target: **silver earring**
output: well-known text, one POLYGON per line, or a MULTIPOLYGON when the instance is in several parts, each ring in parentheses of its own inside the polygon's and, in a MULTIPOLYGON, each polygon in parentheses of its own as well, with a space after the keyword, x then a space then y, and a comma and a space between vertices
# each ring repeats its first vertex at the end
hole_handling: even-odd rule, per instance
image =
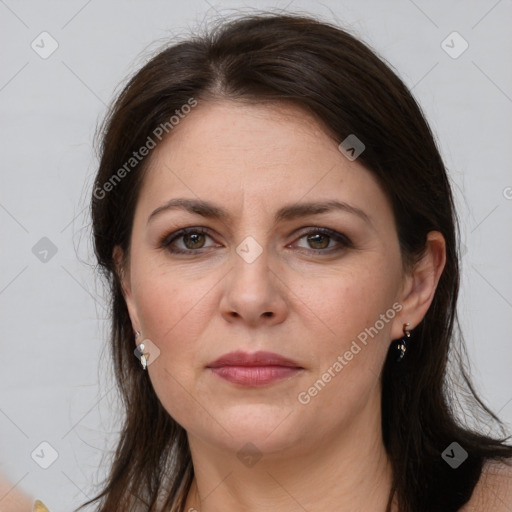
POLYGON ((409 323, 405 323, 403 326, 403 331, 404 335, 399 341, 397 345, 398 356, 397 357, 396 362, 401 362, 403 359, 405 355, 407 348, 407 342, 411 336, 410 330, 408 329, 409 323))
MULTIPOLYGON (((148 354, 144 353, 145 345, 142 343, 136 346, 136 356, 139 358, 141 366, 143 370, 147 370, 147 364, 148 354)), ((135 336, 137 340, 141 335, 140 331, 135 331, 135 336)))

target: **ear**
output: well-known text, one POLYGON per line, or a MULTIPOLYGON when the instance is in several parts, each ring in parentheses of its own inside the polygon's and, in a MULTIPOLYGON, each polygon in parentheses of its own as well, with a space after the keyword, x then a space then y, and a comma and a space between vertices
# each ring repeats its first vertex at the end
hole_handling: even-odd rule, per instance
POLYGON ((400 339, 403 335, 403 324, 409 323, 409 330, 413 329, 422 321, 432 302, 441 275, 444 269, 446 261, 446 244, 443 235, 437 231, 430 231, 427 236, 425 251, 421 258, 405 276, 399 303, 403 306, 396 318, 392 330, 392 339, 400 339))
POLYGON ((121 283, 123 295, 127 306, 133 329, 137 331, 141 331, 141 329, 136 306, 132 294, 129 267, 124 260, 124 254, 120 246, 115 246, 113 252, 113 259, 118 277, 121 283))

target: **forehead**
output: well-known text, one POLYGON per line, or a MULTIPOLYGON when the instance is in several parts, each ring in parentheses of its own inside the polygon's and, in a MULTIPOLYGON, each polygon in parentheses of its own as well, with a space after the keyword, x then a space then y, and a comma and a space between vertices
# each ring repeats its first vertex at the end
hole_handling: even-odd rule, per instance
POLYGON ((205 176, 220 170, 225 177, 225 171, 232 171, 232 177, 237 176, 247 178, 254 177, 255 181, 264 176, 265 170, 279 168, 276 177, 289 169, 289 174, 297 176, 317 162, 316 169, 326 162, 326 153, 332 153, 339 157, 335 142, 329 138, 315 118, 299 107, 288 104, 265 103, 257 104, 249 104, 231 101, 217 101, 215 102, 203 102, 184 118, 165 141, 156 150, 154 156, 157 164, 163 160, 169 165, 181 166, 181 162, 192 163, 196 166, 191 172, 205 171, 205 176))
POLYGON ((303 200, 314 201, 329 199, 337 199, 366 206, 369 211, 390 207, 373 174, 356 161, 350 161, 339 151, 337 143, 314 117, 298 106, 287 104, 249 104, 230 101, 201 102, 200 104, 179 122, 168 136, 153 152, 140 196, 140 201, 154 206, 168 201, 174 197, 185 197, 207 199, 229 208, 244 207, 252 210, 257 209, 274 212, 278 206, 303 200))

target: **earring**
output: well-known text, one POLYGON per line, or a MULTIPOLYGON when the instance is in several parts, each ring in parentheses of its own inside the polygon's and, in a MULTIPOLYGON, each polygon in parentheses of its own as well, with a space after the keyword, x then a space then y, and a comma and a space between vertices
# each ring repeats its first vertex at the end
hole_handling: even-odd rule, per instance
MULTIPOLYGON (((144 353, 145 345, 142 343, 138 345, 135 352, 137 357, 139 358, 142 369, 145 370, 147 369, 147 364, 148 354, 144 353)), ((139 331, 135 331, 135 336, 137 340, 140 336, 141 334, 139 331)))
POLYGON ((407 348, 407 342, 411 336, 410 330, 406 328, 410 325, 409 323, 405 323, 403 326, 403 331, 404 335, 399 341, 397 345, 398 357, 397 355, 396 361, 397 363, 402 361, 406 352, 407 348))

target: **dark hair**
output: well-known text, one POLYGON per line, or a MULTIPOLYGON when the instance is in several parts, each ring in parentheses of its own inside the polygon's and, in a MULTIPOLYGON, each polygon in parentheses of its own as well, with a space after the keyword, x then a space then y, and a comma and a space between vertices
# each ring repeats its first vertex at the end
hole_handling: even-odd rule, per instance
POLYGON ((193 477, 193 467, 185 431, 163 408, 153 389, 147 372, 142 372, 134 355, 134 336, 113 254, 114 246, 121 246, 128 264, 132 225, 138 194, 150 158, 143 158, 119 179, 119 171, 152 134, 192 98, 199 102, 217 98, 239 101, 291 101, 316 116, 338 143, 354 133, 367 147, 357 160, 377 177, 392 206, 404 262, 412 262, 422 253, 429 231, 440 231, 446 240, 446 263, 430 309, 415 330, 405 359, 397 365, 392 342, 382 372, 382 438, 393 469, 393 491, 389 501, 395 496, 401 512, 456 511, 469 500, 487 459, 505 460, 512 456, 512 446, 482 434, 459 421, 447 366, 454 361, 474 409, 503 429, 503 425, 475 393, 465 367, 452 345, 458 328, 456 314, 459 279, 456 217, 448 177, 432 134, 417 103, 399 77, 363 43, 339 27, 306 16, 265 13, 245 16, 218 25, 203 36, 195 36, 162 50, 132 77, 109 111, 102 132, 101 159, 92 197, 92 213, 95 253, 111 288, 112 325, 111 340, 116 376, 127 412, 108 480, 96 500, 101 512, 127 512, 137 509, 182 511, 193 477), (455 471, 443 459, 441 453, 455 440, 468 452, 468 459, 455 471))

